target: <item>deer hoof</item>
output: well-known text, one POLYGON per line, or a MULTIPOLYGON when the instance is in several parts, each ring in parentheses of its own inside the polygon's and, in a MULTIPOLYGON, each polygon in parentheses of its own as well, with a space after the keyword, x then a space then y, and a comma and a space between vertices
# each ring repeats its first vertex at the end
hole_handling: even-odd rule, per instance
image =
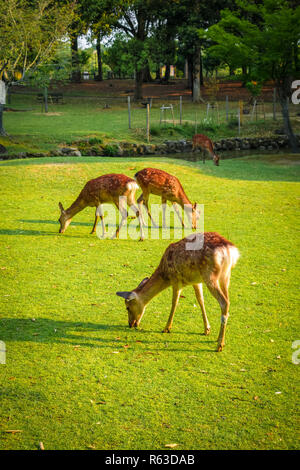
POLYGON ((206 328, 204 333, 206 336, 210 334, 210 328, 206 328))
POLYGON ((218 344, 217 348, 217 352, 221 352, 223 350, 224 346, 225 345, 219 344, 218 344))
POLYGON ((166 327, 165 329, 164 327, 163 333, 170 333, 171 331, 171 329, 166 327))

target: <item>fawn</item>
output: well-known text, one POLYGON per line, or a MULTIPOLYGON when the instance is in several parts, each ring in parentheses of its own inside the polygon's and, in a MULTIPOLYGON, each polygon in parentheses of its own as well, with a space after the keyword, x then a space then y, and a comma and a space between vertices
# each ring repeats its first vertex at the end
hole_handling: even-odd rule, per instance
POLYGON ((153 224, 155 225, 148 206, 149 195, 153 194, 161 196, 163 215, 163 227, 166 227, 165 218, 166 204, 167 200, 172 202, 173 206, 180 221, 184 228, 184 223, 177 208, 176 203, 180 205, 183 208, 190 208, 192 213, 191 220, 192 218, 192 228, 196 229, 196 222, 199 215, 197 211, 197 203, 192 204, 186 195, 180 182, 176 177, 162 170, 151 168, 146 168, 136 173, 134 177, 142 190, 142 194, 137 200, 141 215, 142 213, 142 204, 145 204, 148 214, 153 224))
POLYGON ((196 233, 175 243, 169 245, 162 257, 159 265, 150 278, 146 278, 132 291, 119 292, 115 294, 124 298, 127 311, 129 327, 138 327, 147 305, 152 298, 168 287, 172 285, 173 293, 171 312, 163 332, 170 332, 175 312, 182 288, 188 285, 193 285, 197 300, 201 308, 204 325, 204 332, 207 336, 211 329, 206 315, 202 287, 202 282, 204 282, 213 296, 218 300, 221 310, 221 325, 218 340, 217 352, 223 350, 225 343, 225 331, 229 313, 229 296, 228 292, 231 272, 239 257, 239 252, 235 245, 215 232, 196 233), (194 243, 201 240, 201 244, 192 249, 187 249, 187 243, 194 243))
POLYGON ((202 134, 195 134, 193 137, 192 151, 195 151, 198 147, 201 149, 203 157, 203 163, 205 163, 205 154, 207 153, 212 157, 213 161, 216 166, 219 166, 219 156, 215 154, 214 149, 214 145, 212 141, 206 136, 202 134))
POLYGON ((61 213, 59 220, 60 224, 59 233, 64 233, 66 229, 69 225, 74 215, 81 211, 87 207, 96 207, 95 219, 92 231, 91 233, 95 233, 97 224, 100 217, 102 226, 102 236, 105 236, 105 227, 103 213, 101 205, 104 203, 114 203, 121 213, 121 221, 113 238, 119 236, 119 233, 127 217, 126 202, 131 208, 139 219, 141 240, 143 240, 144 236, 142 227, 142 223, 135 200, 135 193, 138 188, 136 181, 123 174, 107 174, 91 180, 87 182, 77 198, 68 209, 64 210, 60 201, 59 206, 61 213))

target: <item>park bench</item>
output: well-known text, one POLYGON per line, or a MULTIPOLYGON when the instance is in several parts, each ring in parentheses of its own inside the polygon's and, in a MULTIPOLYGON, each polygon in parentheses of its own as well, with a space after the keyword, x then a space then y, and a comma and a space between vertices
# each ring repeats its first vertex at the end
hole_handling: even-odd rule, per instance
MULTIPOLYGON (((52 103, 63 103, 63 94, 61 93, 54 93, 50 92, 49 94, 48 92, 48 101, 50 101, 52 103)), ((40 102, 44 102, 45 99, 44 94, 40 93, 38 94, 37 95, 37 101, 40 102)))

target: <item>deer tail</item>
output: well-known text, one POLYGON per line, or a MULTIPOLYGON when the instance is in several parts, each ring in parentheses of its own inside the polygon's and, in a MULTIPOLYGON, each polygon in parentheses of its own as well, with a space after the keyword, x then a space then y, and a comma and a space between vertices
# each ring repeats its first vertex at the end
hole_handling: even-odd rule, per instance
POLYGON ((134 181, 129 181, 131 182, 128 182, 126 186, 128 190, 129 189, 130 191, 134 191, 132 190, 136 191, 138 188, 139 190, 139 188, 138 184, 134 181))

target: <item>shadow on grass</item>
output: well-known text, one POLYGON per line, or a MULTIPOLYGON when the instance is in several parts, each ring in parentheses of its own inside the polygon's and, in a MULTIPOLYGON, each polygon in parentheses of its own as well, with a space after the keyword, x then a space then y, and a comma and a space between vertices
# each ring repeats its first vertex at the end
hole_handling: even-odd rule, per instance
POLYGON ((125 325, 113 325, 96 323, 76 322, 53 320, 46 318, 29 319, 9 318, 2 318, 0 321, 0 336, 2 341, 14 341, 41 343, 49 343, 66 344, 74 347, 105 348, 124 351, 124 343, 130 343, 130 349, 141 352, 141 346, 145 344, 144 352, 151 351, 166 351, 171 352, 180 350, 190 352, 190 349, 186 348, 176 347, 182 344, 190 345, 192 350, 195 344, 200 345, 207 344, 211 345, 211 349, 201 349, 201 352, 213 352, 216 342, 213 338, 208 339, 203 333, 191 332, 184 332, 184 335, 190 337, 191 340, 177 339, 179 334, 182 336, 182 332, 173 332, 170 334, 163 334, 161 330, 156 330, 130 329, 125 325), (156 337, 148 339, 150 335, 157 335, 158 333, 161 337, 161 342, 158 342, 156 337), (114 332, 115 337, 104 337, 103 334, 114 332), (131 333, 133 338, 128 338, 131 333), (191 338, 195 337, 195 341, 191 338))
MULTIPOLYGON (((38 219, 32 220, 22 219, 17 220, 20 222, 27 223, 47 224, 56 225, 59 229, 59 222, 54 220, 38 219)), ((81 222, 77 222, 72 220, 72 225, 75 226, 84 226, 91 227, 94 225, 91 223, 81 222)))
POLYGON ((164 169, 164 163, 192 167, 203 173, 214 177, 235 180, 260 181, 280 181, 295 182, 300 180, 300 154, 293 154, 285 152, 273 153, 256 152, 249 152, 237 157, 236 153, 232 151, 232 158, 227 152, 226 156, 220 153, 221 158, 219 167, 214 166, 211 160, 207 160, 203 165, 201 155, 195 155, 188 153, 171 154, 159 156, 155 155, 146 157, 130 157, 126 158, 126 162, 119 157, 49 157, 33 159, 11 160, 1 162, 1 166, 21 166, 51 164, 56 164, 60 163, 69 164, 96 163, 121 163, 126 166, 130 162, 138 162, 145 161, 145 166, 154 163, 158 163, 164 169))
POLYGON ((279 154, 254 154, 245 156, 238 158, 227 158, 223 159, 221 153, 220 166, 216 167, 210 159, 204 164, 196 157, 188 155, 182 155, 173 156, 173 163, 177 163, 174 159, 179 159, 177 164, 183 164, 187 162, 202 173, 218 178, 223 178, 231 180, 260 181, 275 181, 296 182, 300 181, 300 154, 290 154, 283 153, 279 154))
MULTIPOLYGON (((27 223, 56 225, 59 229, 59 224, 58 222, 54 220, 38 219, 32 220, 28 219, 19 219, 18 222, 27 223)), ((81 222, 77 222, 73 220, 72 219, 71 225, 74 226, 79 226, 92 227, 94 223, 81 222)), ((166 228, 161 226, 161 225, 154 227, 149 223, 148 228, 154 230, 162 230, 166 229, 166 228)), ((115 224, 105 223, 106 228, 113 228, 114 230, 118 227, 115 224)), ((176 230, 181 230, 182 227, 179 224, 178 226, 170 225, 170 227, 166 227, 168 228, 176 230)), ((54 232, 49 232, 50 235, 54 232)), ((22 231, 24 230, 19 230, 22 231)))

